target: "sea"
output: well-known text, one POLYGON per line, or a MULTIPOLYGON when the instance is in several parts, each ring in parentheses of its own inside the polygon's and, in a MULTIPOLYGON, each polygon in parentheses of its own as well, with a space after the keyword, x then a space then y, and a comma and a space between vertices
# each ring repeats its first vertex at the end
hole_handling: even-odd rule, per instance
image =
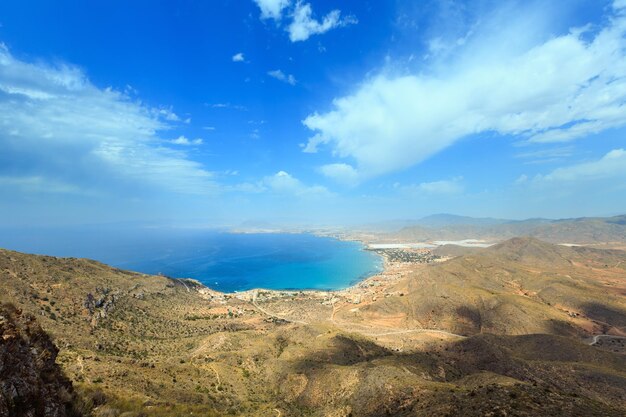
POLYGON ((363 244, 310 234, 256 233, 230 233, 210 231, 175 231, 147 230, 141 233, 131 233, 120 229, 115 232, 108 230, 72 232, 52 231, 30 231, 1 234, 0 247, 26 252, 58 256, 88 258, 97 260, 115 267, 150 274, 160 274, 175 278, 192 278, 215 290, 231 293, 257 288, 280 290, 302 290, 306 289, 337 290, 348 287, 382 270, 383 262, 380 256, 364 249, 363 244))

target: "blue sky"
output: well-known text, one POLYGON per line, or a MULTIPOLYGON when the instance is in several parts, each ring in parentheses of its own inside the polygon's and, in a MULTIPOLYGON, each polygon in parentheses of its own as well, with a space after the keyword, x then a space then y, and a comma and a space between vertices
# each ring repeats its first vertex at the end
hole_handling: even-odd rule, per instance
POLYGON ((158 1, 17 1, 0 2, 0 224, 7 226, 142 222, 184 225, 237 225, 243 222, 266 221, 278 224, 351 224, 382 220, 415 218, 438 212, 511 218, 613 215, 626 210, 626 1, 572 0, 567 2, 513 1, 324 1, 320 0, 158 1))

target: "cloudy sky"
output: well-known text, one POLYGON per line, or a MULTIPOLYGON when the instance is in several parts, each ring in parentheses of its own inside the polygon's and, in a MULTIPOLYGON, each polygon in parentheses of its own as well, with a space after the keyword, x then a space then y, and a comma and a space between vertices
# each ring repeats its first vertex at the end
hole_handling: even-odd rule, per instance
POLYGON ((118 1, 97 2, 21 0, 0 2, 0 226, 63 225, 138 222, 217 226, 262 221, 284 224, 350 224, 381 220, 416 218, 438 212, 511 218, 611 215, 626 212, 626 0, 508 1, 475 0, 368 1, 308 0, 118 1))

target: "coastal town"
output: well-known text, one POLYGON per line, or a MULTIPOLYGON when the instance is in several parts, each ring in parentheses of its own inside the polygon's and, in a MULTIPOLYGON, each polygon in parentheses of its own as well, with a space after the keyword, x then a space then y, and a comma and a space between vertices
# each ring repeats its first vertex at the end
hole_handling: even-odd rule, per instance
POLYGON ((407 263, 429 263, 441 259, 441 257, 432 253, 432 251, 425 249, 410 249, 388 248, 368 248, 368 250, 375 252, 384 257, 388 262, 407 263))

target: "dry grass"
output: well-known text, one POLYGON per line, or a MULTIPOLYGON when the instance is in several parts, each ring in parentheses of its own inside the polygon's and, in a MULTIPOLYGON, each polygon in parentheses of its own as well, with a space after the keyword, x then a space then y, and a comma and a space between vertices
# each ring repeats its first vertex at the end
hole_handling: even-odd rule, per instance
POLYGON ((58 362, 81 394, 83 411, 95 416, 256 415, 260 416, 295 415, 375 416, 380 415, 481 415, 496 408, 517 415, 550 414, 621 415, 626 394, 626 356, 584 344, 581 338, 598 329, 617 333, 624 327, 624 275, 623 253, 565 248, 517 240, 512 246, 474 253, 436 265, 392 265, 378 284, 335 294, 308 293, 257 299, 257 305, 288 320, 270 319, 251 302, 208 292, 190 283, 120 271, 92 261, 41 257, 0 250, 0 297, 35 315, 60 348, 58 362), (361 302, 353 304, 358 293, 361 302))

